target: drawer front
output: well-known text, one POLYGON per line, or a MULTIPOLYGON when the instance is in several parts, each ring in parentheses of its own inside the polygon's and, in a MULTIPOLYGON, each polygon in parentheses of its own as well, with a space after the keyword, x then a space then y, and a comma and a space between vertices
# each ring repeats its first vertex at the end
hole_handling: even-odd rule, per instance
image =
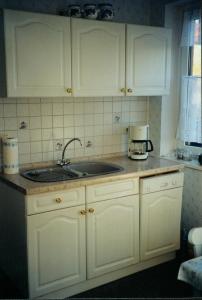
POLYGON ((83 204, 85 204, 85 188, 83 187, 79 187, 81 188, 76 188, 71 190, 65 191, 50 192, 48 193, 39 194, 27 196, 27 213, 28 215, 35 214, 48 211, 64 208, 71 207, 83 204))
POLYGON ((183 186, 184 174, 181 172, 177 173, 175 173, 162 175, 150 177, 151 178, 140 179, 140 192, 141 194, 145 194, 164 190, 183 186))
POLYGON ((110 199, 117 198, 134 194, 138 194, 139 190, 139 180, 140 179, 136 178, 134 179, 124 180, 107 183, 89 186, 86 189, 86 197, 87 203, 97 202, 100 201, 110 199))

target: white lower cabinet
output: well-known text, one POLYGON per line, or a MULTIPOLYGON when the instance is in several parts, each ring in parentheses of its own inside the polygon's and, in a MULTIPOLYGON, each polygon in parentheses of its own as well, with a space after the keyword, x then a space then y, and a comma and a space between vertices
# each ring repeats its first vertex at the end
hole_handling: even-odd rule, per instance
POLYGON ((140 180, 140 189, 141 193, 139 202, 139 178, 133 178, 115 181, 67 190, 27 196, 27 227, 28 271, 29 299, 45 295, 57 297, 56 293, 64 289, 64 296, 72 295, 112 280, 120 278, 161 262, 169 260, 175 256, 168 256, 179 248, 180 232, 180 222, 183 180, 183 174, 179 172, 171 175, 155 176, 140 180))
POLYGON ((140 256, 141 260, 147 260, 176 250, 180 248, 180 231, 181 217, 182 195, 183 173, 164 176, 158 176, 146 179, 141 182, 143 194, 140 195, 140 256), (163 190, 152 192, 148 192, 146 191, 157 190, 158 188, 163 190), (157 186, 159 181, 159 187, 157 186))
POLYGON ((83 204, 82 206, 78 206, 34 215, 28 217, 28 263, 30 296, 33 297, 39 296, 80 282, 86 279, 86 247, 85 224, 85 216, 80 213, 85 208, 83 204))
POLYGON ((88 211, 87 220, 87 278, 91 278, 137 263, 139 260, 139 195, 133 195, 132 196, 128 196, 90 204, 87 210, 88 211))

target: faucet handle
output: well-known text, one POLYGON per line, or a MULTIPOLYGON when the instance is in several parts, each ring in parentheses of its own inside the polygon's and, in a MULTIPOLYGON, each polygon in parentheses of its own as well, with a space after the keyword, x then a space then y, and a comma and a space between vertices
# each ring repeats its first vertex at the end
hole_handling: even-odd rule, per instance
POLYGON ((63 160, 61 159, 57 161, 57 165, 63 166, 66 165, 70 164, 70 160, 69 159, 65 159, 63 160))

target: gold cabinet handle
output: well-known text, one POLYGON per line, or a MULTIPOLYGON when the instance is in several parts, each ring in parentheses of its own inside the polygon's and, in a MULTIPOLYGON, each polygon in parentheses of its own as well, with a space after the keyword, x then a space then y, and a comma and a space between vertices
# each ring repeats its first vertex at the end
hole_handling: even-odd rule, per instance
POLYGON ((88 211, 90 213, 94 213, 95 210, 93 208, 89 208, 88 211))
POLYGON ((132 93, 133 92, 131 88, 128 88, 127 91, 128 93, 132 93))
POLYGON ((82 215, 86 215, 87 213, 87 211, 85 210, 81 210, 80 213, 82 215))
POLYGON ((58 203, 61 203, 63 201, 62 198, 59 197, 54 200, 58 203))
POLYGON ((66 90, 68 94, 71 94, 72 92, 72 88, 67 88, 66 90))
POLYGON ((125 88, 121 88, 120 91, 123 93, 125 93, 126 89, 125 88))

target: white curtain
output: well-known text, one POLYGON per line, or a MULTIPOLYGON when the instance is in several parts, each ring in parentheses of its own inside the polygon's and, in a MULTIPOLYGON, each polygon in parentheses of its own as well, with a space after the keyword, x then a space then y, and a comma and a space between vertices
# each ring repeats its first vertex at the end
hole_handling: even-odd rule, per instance
MULTIPOLYGON (((197 76, 188 76, 188 74, 181 74, 182 76, 181 80, 180 99, 180 109, 179 122, 177 132, 177 139, 184 142, 195 142, 202 143, 202 137, 201 130, 202 132, 201 121, 201 77, 197 76)), ((194 36, 194 32, 195 20, 200 17, 200 10, 195 10, 193 11, 185 12, 180 45, 182 50, 186 46, 187 50, 181 53, 188 53, 188 47, 192 46, 195 44, 201 44, 201 33, 198 37, 194 36)), ((181 62, 185 64, 185 60, 182 59, 181 62)), ((187 60, 188 62, 188 55, 187 60)))
POLYGON ((195 142, 202 143, 201 134, 201 129, 202 131, 201 124, 201 78, 199 77, 187 76, 183 76, 181 84, 181 93, 180 118, 177 135, 177 138, 184 142, 184 141, 191 142, 195 142))

